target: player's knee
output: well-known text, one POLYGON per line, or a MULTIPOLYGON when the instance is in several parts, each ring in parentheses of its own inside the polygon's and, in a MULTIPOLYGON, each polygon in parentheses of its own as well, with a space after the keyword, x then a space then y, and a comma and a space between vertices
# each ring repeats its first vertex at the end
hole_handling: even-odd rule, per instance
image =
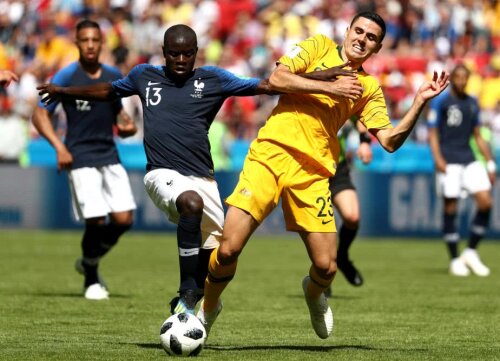
POLYGON ((342 218, 343 223, 347 228, 352 229, 354 230, 359 228, 359 226, 360 218, 358 213, 351 213, 344 215, 343 220, 342 218))
POLYGON ((337 270, 337 266, 335 261, 328 258, 323 259, 315 261, 313 264, 316 271, 319 276, 324 279, 329 279, 333 278, 337 270))
POLYGON ((196 215, 201 216, 203 212, 204 204, 202 197, 198 193, 194 191, 186 191, 179 196, 176 201, 176 206, 179 214, 184 215, 196 215))
POLYGON ((129 212, 125 212, 113 213, 111 215, 111 221, 114 225, 119 226, 125 228, 130 228, 133 224, 134 219, 133 215, 133 211, 127 211, 129 212))
POLYGON ((486 198, 482 200, 481 201, 480 203, 479 201, 477 207, 480 212, 488 212, 491 210, 492 206, 492 199, 490 198, 486 198))
POLYGON ((237 247, 232 246, 226 242, 221 242, 221 243, 218 250, 218 261, 223 265, 228 265, 233 263, 237 261, 239 256, 241 253, 241 249, 237 247))

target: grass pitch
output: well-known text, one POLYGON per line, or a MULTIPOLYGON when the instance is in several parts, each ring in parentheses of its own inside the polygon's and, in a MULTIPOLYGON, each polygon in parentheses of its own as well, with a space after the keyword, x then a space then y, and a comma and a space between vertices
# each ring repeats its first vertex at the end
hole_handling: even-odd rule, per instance
MULTIPOLYGON (((491 267, 492 275, 486 278, 471 276, 464 279, 447 276, 447 251, 440 240, 377 240, 359 239, 354 243, 351 254, 364 276, 366 284, 358 288, 350 286, 340 273, 334 282, 334 297, 330 300, 335 316, 334 336, 324 341, 316 337, 311 327, 301 288, 301 281, 310 266, 299 236, 290 237, 254 236, 241 256, 236 277, 222 296, 226 305, 213 328, 205 348, 197 358, 205 360, 447 360, 500 360, 500 242, 485 242, 480 249, 483 260, 491 267)), ((111 290, 111 300, 98 302, 87 301, 81 295, 82 278, 73 270, 73 262, 79 256, 81 232, 11 231, 2 230, 0 240, 0 360, 97 360, 101 361, 128 360, 164 360, 168 357, 159 344, 159 327, 168 314, 168 302, 175 293, 178 280, 176 243, 173 235, 130 232, 102 263, 101 270, 111 290)))

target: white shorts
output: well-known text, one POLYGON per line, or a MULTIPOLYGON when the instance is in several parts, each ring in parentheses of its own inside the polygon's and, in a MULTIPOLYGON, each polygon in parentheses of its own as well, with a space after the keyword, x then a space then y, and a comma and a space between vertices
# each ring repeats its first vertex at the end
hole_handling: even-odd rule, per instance
POLYGON ((487 191, 491 189, 491 185, 486 168, 481 162, 476 161, 466 165, 456 164, 447 164, 445 173, 438 172, 436 178, 436 188, 438 196, 441 196, 447 198, 460 198, 465 192, 469 194, 474 194, 481 191, 487 191))
POLYGON ((222 234, 224 219, 224 212, 216 181, 214 179, 182 175, 176 171, 168 169, 156 169, 147 173, 144 178, 145 189, 156 206, 165 213, 171 222, 178 224, 179 216, 176 205, 176 201, 181 193, 192 190, 196 192, 202 197, 204 204, 201 226, 202 238, 204 241, 203 248, 214 248, 218 246, 218 240, 222 234))
POLYGON ((107 216, 109 213, 122 212, 134 210, 136 206, 127 173, 120 163, 101 167, 87 167, 70 170, 68 174, 74 214, 78 220, 107 216))

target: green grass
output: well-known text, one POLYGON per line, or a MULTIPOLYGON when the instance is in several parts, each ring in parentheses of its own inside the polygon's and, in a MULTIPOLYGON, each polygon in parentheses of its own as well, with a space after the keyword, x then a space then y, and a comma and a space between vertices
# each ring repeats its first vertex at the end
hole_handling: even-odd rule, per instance
MULTIPOLYGON (((330 303, 334 310, 336 326, 333 337, 326 340, 319 340, 312 330, 301 289, 301 281, 310 266, 305 251, 298 237, 255 236, 251 239, 240 260, 237 276, 224 293, 225 308, 213 328, 205 349, 198 358, 204 360, 393 360, 500 360, 500 265, 498 258, 500 242, 485 242, 481 247, 482 259, 491 267, 492 275, 486 278, 471 277, 460 279, 447 276, 447 254, 440 240, 377 240, 359 239, 353 246, 352 257, 363 272, 366 284, 359 288, 350 287, 340 273, 334 283, 334 296, 330 303)), ((82 278, 73 270, 73 262, 79 254, 80 232, 2 231, 0 241, 0 360, 101 360, 163 360, 168 357, 159 345, 159 328, 168 311, 167 303, 176 291, 178 277, 175 238, 171 235, 130 232, 102 264, 101 269, 111 289, 111 301, 87 302, 81 295, 82 278)))

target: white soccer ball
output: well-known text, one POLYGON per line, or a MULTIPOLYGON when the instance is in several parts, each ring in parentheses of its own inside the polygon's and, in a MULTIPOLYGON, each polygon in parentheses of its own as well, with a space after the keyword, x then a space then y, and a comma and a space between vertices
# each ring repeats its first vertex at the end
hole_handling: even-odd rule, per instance
POLYGON ((204 327, 197 317, 191 314, 183 313, 179 313, 171 316, 165 320, 160 329, 160 341, 162 346, 169 355, 176 356, 196 356, 201 352, 207 336, 206 331, 204 327))

